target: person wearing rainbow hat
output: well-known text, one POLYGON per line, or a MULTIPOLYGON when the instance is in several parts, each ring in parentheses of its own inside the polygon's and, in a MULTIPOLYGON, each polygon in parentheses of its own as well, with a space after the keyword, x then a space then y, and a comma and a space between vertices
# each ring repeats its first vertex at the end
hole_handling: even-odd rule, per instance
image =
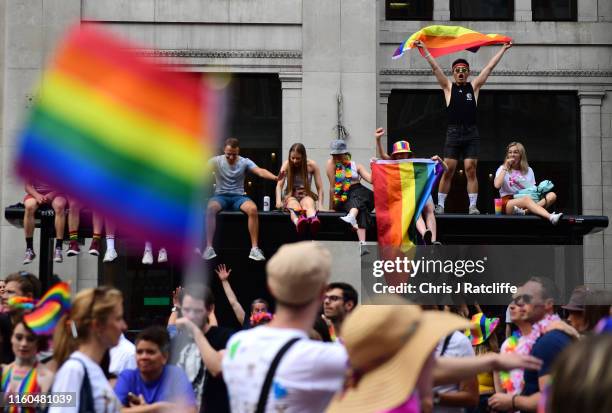
MULTIPOLYGON (((416 228, 426 245, 438 245, 442 244, 437 239, 437 229, 436 220, 434 212, 434 203, 430 194, 427 201, 424 206, 421 214, 416 223, 416 228)), ((409 142, 405 140, 396 141, 393 145, 391 156, 386 152, 382 146, 381 139, 385 132, 384 128, 378 128, 375 132, 377 151, 381 159, 386 160, 390 159, 394 160, 405 159, 409 159, 413 157, 409 142)), ((447 165, 438 155, 433 155, 430 160, 440 163, 446 172, 448 168, 447 165)))

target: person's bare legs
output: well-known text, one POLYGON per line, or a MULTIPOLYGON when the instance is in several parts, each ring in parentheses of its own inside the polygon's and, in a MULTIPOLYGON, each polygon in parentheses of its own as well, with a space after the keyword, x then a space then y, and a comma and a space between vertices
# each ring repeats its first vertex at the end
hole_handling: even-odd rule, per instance
POLYGON ((73 199, 69 199, 68 227, 70 233, 78 232, 80 221, 80 212, 81 206, 79 202, 73 199))
POLYGON ((424 221, 422 215, 418 218, 418 219, 416 223, 416 228, 418 232, 423 237, 427 229, 424 221))
POLYGON ((301 206, 297 199, 293 197, 291 197, 287 199, 286 206, 289 211, 290 215, 290 218, 293 224, 297 226, 298 221, 299 217, 297 213, 294 211, 302 209, 301 208, 301 206))
POLYGON ((364 228, 358 228, 356 232, 357 232, 358 240, 361 242, 365 242, 366 240, 366 229, 364 228))
POLYGON ((28 198, 24 203, 25 207, 24 218, 23 222, 25 235, 26 239, 28 238, 32 238, 34 233, 35 225, 35 213, 39 206, 38 202, 33 198, 28 198))
POLYGON ((444 158, 444 162, 447 164, 448 169, 444 171, 438 187, 438 204, 442 209, 441 213, 445 207, 445 203, 446 197, 451 189, 451 185, 452 181, 457 165, 457 160, 450 158, 444 158))
POLYGON ((467 180, 467 189, 469 200, 469 213, 479 213, 476 207, 478 192, 477 167, 477 159, 468 158, 464 160, 464 164, 465 172, 467 180))
POLYGON ((55 214, 55 221, 56 239, 63 240, 64 236, 66 219, 65 210, 67 203, 67 199, 61 196, 56 196, 52 202, 52 206, 54 210, 55 214))
POLYGON ((222 209, 221 205, 217 201, 211 200, 208 204, 207 208, 206 217, 206 244, 205 248, 212 247, 216 226, 216 216, 222 209))
POLYGON ((511 199, 507 202, 506 207, 506 214, 511 215, 513 212, 515 206, 519 208, 525 209, 530 212, 534 214, 542 217, 546 219, 550 219, 550 213, 545 209, 541 206, 536 203, 531 197, 527 196, 523 196, 523 197, 511 199))
POLYGON ((554 192, 550 192, 546 194, 544 198, 540 200, 537 204, 545 208, 545 209, 553 205, 556 201, 557 197, 555 193, 554 192))
POLYGON ((249 200, 240 205, 240 210, 247 214, 248 220, 248 230, 250 235, 251 243, 252 248, 258 247, 258 233, 259 229, 258 218, 258 213, 257 208, 254 202, 249 200))
POLYGON ((309 217, 313 217, 316 213, 315 201, 309 196, 305 196, 300 202, 301 208, 306 211, 306 216, 309 217))
POLYGON ((437 239, 437 227, 436 220, 434 212, 434 205, 430 202, 426 202, 422 211, 421 218, 424 217, 425 223, 426 228, 430 230, 432 235, 431 240, 436 243, 437 239))

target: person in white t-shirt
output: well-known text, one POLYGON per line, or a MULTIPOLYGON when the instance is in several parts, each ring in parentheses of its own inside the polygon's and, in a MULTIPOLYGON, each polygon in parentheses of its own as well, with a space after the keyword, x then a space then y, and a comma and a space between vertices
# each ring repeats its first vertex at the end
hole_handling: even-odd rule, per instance
POLYGON ((135 355, 136 351, 135 345, 122 334, 121 335, 118 344, 110 349, 110 356, 109 373, 118 376, 123 371, 127 369, 135 369, 137 368, 135 355))
POLYGON ((90 383, 92 406, 84 399, 83 403, 89 404, 83 408, 93 408, 95 413, 119 413, 121 406, 100 365, 104 353, 119 343, 120 337, 127 327, 123 317, 123 299, 120 291, 109 287, 99 287, 94 289, 86 289, 78 293, 73 301, 71 311, 60 318, 54 333, 54 359, 60 367, 55 377, 51 393, 68 392, 76 396, 76 405, 71 407, 58 405, 50 407, 49 413, 73 413, 79 411, 81 400, 80 393, 85 382, 85 372, 90 383))
POLYGON ((258 404, 264 381, 273 359, 284 345, 293 338, 299 338, 284 355, 274 375, 270 390, 265 396, 267 401, 265 412, 306 413, 322 413, 336 391, 341 390, 348 359, 345 347, 336 343, 326 343, 309 340, 307 334, 312 327, 322 303, 330 273, 331 257, 330 252, 312 241, 283 245, 267 265, 267 282, 270 291, 277 301, 275 317, 269 324, 237 333, 230 339, 222 361, 223 376, 229 392, 232 413, 252 413, 258 404))
POLYGON ((536 182, 533 170, 528 165, 526 150, 520 142, 512 142, 507 146, 506 153, 506 158, 503 165, 498 168, 495 175, 494 184, 495 188, 499 190, 500 195, 502 198, 502 211, 506 214, 525 215, 526 211, 547 219, 555 226, 558 222, 563 213, 549 213, 546 208, 550 207, 556 200, 556 194, 553 192, 546 193, 544 197, 536 203, 530 196, 514 197, 520 190, 535 186, 536 182))

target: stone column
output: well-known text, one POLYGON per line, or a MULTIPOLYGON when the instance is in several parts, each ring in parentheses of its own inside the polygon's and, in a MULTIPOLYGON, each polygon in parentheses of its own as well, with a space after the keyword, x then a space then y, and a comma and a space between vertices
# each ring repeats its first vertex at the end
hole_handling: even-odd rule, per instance
MULTIPOLYGON (((603 215, 602 166, 602 145, 601 112, 602 98, 606 94, 602 91, 578 91, 580 102, 581 146, 582 203, 583 215, 603 215)), ((605 280, 604 267, 603 233, 584 236, 584 282, 598 288, 603 288, 605 280)))
POLYGON ((450 0, 433 0, 433 21, 450 21, 450 0))
POLYGON ((528 21, 532 21, 532 8, 531 6, 532 0, 515 0, 515 8, 514 17, 515 21, 519 22, 528 21))
POLYGON ((302 129, 302 72, 280 72, 279 77, 281 82, 282 94, 282 153, 277 155, 283 159, 289 148, 294 142, 303 142, 302 129))
POLYGON ((598 22, 598 0, 577 0, 577 20, 580 22, 598 22))
POLYGON ((388 133, 388 103, 391 90, 381 90, 379 93, 378 107, 377 126, 383 127, 387 133, 382 139, 382 144, 385 149, 387 147, 388 133))

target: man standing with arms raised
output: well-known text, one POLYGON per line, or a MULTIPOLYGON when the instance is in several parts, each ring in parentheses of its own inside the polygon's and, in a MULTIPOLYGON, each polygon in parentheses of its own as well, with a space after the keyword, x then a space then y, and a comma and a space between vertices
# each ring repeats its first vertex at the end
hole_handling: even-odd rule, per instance
POLYGON ((450 190, 452 179, 460 157, 464 158, 464 167, 467 179, 467 188, 469 199, 469 214, 480 214, 476 206, 478 193, 478 184, 476 171, 480 145, 480 137, 476 123, 476 110, 478 97, 480 89, 485 83, 488 77, 507 49, 511 48, 513 43, 506 43, 492 58, 473 82, 468 82, 470 71, 468 62, 463 59, 458 59, 453 62, 452 67, 453 83, 448 79, 436 61, 431 55, 422 41, 416 41, 414 45, 423 50, 425 58, 431 66, 434 74, 444 92, 448 116, 448 123, 444 154, 444 160, 448 167, 445 171, 439 184, 438 201, 435 212, 439 214, 443 213, 446 197, 450 190))

